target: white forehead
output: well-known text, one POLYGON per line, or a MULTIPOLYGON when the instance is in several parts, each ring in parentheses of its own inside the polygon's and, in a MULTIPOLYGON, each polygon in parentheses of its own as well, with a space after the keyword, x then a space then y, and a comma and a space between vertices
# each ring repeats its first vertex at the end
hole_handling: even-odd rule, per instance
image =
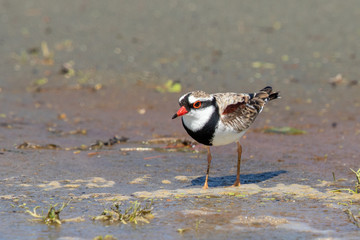
POLYGON ((208 94, 202 91, 192 91, 194 92, 189 92, 183 95, 179 98, 179 103, 180 103, 185 100, 190 104, 192 104, 197 101, 212 101, 214 97, 210 94, 208 94))
POLYGON ((202 91, 192 91, 194 92, 190 92, 186 93, 180 97, 179 102, 183 101, 187 96, 188 99, 186 100, 190 103, 193 103, 200 100, 200 101, 204 101, 211 100, 214 98, 212 94, 208 94, 202 91))
POLYGON ((196 97, 192 95, 190 95, 188 99, 189 103, 191 104, 197 101, 203 101, 212 100, 212 98, 210 97, 196 97))

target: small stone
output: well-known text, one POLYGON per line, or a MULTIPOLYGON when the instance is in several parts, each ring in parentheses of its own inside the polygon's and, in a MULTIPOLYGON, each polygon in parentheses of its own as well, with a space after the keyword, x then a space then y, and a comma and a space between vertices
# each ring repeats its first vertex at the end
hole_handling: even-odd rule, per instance
POLYGON ((146 183, 146 179, 150 177, 146 175, 145 176, 137 178, 136 178, 133 180, 128 183, 130 184, 142 184, 146 183))
POLYGON ((67 184, 62 187, 69 188, 78 188, 82 185, 78 184, 67 184))
POLYGON ((231 223, 255 227, 275 226, 288 223, 288 220, 284 218, 281 218, 269 216, 244 216, 240 215, 231 220, 231 223))
POLYGON ((138 198, 150 198, 154 197, 153 194, 153 193, 146 191, 138 191, 140 192, 135 192, 131 195, 138 198))
POLYGON ((188 182, 191 180, 186 176, 176 176, 175 179, 182 182, 188 182))
POLYGON ((145 179, 141 178, 135 178, 135 179, 129 182, 129 184, 141 184, 145 182, 145 179))
POLYGON ((138 112, 141 116, 142 115, 146 113, 146 109, 142 108, 140 108, 139 110, 138 108, 138 112))
POLYGON ((162 180, 162 183, 165 184, 171 184, 171 181, 167 180, 162 180))

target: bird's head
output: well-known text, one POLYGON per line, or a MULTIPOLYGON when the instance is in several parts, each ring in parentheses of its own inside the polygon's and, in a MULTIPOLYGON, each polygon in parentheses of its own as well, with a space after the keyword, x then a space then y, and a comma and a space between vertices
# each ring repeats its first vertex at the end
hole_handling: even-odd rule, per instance
POLYGON ((214 96, 213 96, 202 91, 193 91, 195 92, 190 92, 180 97, 179 101, 180 109, 173 115, 172 120, 180 116, 184 116, 183 117, 184 124, 191 128, 193 130, 199 129, 200 127, 204 126, 214 112, 216 108, 216 104, 214 96))

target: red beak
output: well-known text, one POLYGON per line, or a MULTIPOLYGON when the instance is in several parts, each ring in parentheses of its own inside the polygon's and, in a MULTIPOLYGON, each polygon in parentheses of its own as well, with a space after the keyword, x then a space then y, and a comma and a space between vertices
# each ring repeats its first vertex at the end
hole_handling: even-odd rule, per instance
POLYGON ((177 111, 178 112, 174 114, 172 118, 172 119, 176 119, 174 118, 187 114, 188 112, 184 106, 183 106, 177 111))

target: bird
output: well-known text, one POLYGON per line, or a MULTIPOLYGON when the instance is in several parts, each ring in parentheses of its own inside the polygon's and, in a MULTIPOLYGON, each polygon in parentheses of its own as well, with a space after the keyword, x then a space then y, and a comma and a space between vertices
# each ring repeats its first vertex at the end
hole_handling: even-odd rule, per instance
POLYGON ((239 141, 263 109, 266 103, 275 99, 280 98, 279 92, 273 92, 272 87, 268 86, 259 91, 252 93, 238 93, 230 92, 209 94, 199 90, 186 93, 179 98, 180 109, 173 115, 172 120, 181 116, 183 126, 188 134, 196 141, 206 146, 207 150, 207 160, 208 162, 205 181, 202 189, 208 189, 208 181, 210 168, 212 157, 210 150, 210 146, 218 146, 225 145, 236 142, 238 155, 236 180, 232 186, 240 186, 240 170, 242 150, 242 146, 239 141))

